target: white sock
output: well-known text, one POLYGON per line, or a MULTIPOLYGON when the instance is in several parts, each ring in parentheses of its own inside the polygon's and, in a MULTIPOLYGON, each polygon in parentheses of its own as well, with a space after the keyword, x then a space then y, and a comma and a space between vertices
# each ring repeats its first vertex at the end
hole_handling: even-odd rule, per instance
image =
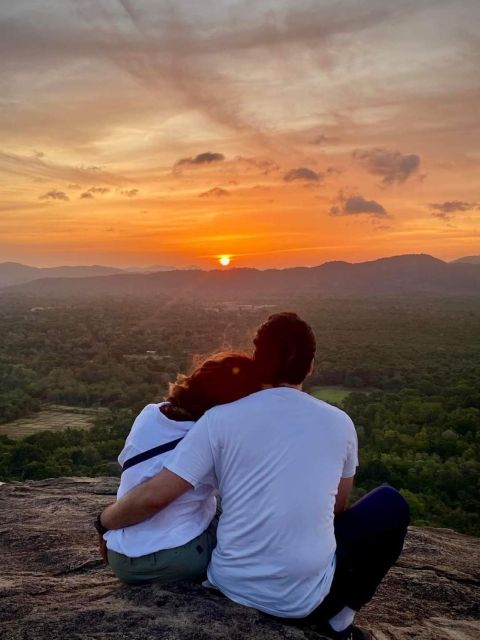
POLYGON ((335 631, 340 632, 344 630, 353 623, 356 611, 348 607, 344 607, 340 612, 328 620, 330 625, 335 631))

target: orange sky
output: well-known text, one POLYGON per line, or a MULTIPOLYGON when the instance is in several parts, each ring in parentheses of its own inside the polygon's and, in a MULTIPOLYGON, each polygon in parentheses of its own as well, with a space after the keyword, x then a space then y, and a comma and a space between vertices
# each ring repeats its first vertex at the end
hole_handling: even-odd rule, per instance
POLYGON ((478 26, 480 7, 477 1, 343 0, 292 0, 201 2, 144 0, 39 2, 20 0, 0 8, 0 261, 13 260, 40 266, 63 264, 158 265, 213 267, 218 254, 232 255, 232 265, 257 267, 311 265, 334 259, 357 261, 387 255, 422 252, 446 259, 480 253, 480 127, 478 109, 480 100, 478 26))

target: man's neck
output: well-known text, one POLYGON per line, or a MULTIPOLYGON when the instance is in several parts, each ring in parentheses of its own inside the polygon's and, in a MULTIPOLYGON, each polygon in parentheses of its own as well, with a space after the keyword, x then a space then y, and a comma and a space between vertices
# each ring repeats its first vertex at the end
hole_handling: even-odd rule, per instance
POLYGON ((262 387, 263 390, 271 388, 286 387, 296 389, 300 391, 304 390, 303 389, 303 383, 296 385, 285 383, 279 383, 281 384, 273 385, 267 384, 263 384, 262 387))

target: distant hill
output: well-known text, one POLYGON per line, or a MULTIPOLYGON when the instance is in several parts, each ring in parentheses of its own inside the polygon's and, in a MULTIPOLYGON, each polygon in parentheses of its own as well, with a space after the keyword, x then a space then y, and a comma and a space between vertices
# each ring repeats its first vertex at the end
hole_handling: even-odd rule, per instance
POLYGON ((4 290, 4 292, 22 292, 44 296, 69 297, 75 296, 112 295, 152 296, 161 294, 183 300, 231 300, 262 297, 263 299, 296 295, 353 296, 366 296, 411 294, 468 295, 480 295, 480 265, 463 263, 448 263, 424 254, 398 256, 354 264, 346 262, 329 262, 317 267, 308 268, 304 267, 266 270, 249 269, 169 271, 141 274, 118 274, 99 277, 56 278, 41 279, 4 290))
POLYGON ((14 262, 5 262, 0 264, 0 288, 19 284, 43 278, 55 277, 66 278, 72 278, 102 276, 118 273, 123 273, 123 270, 118 268, 95 265, 89 266, 64 266, 45 268, 41 268, 29 266, 14 262))
POLYGON ((480 264, 480 255, 477 255, 473 256, 467 256, 460 258, 457 259, 452 262, 456 263, 461 263, 476 264, 480 264))
POLYGON ((124 272, 131 273, 149 273, 161 271, 188 270, 195 270, 199 268, 195 265, 184 267, 177 267, 169 265, 150 265, 152 266, 140 267, 130 267, 123 269, 124 272))

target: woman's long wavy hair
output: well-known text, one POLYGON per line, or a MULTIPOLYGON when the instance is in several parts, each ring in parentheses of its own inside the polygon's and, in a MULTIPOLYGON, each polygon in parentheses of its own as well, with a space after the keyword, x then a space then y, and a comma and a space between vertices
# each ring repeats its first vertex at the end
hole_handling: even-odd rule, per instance
POLYGON ((209 409, 215 406, 232 402, 260 390, 261 387, 252 358, 245 354, 232 352, 221 352, 208 357, 196 366, 190 375, 179 374, 175 382, 170 383, 167 404, 162 406, 162 412, 168 417, 177 421, 191 420, 196 421, 209 409))

